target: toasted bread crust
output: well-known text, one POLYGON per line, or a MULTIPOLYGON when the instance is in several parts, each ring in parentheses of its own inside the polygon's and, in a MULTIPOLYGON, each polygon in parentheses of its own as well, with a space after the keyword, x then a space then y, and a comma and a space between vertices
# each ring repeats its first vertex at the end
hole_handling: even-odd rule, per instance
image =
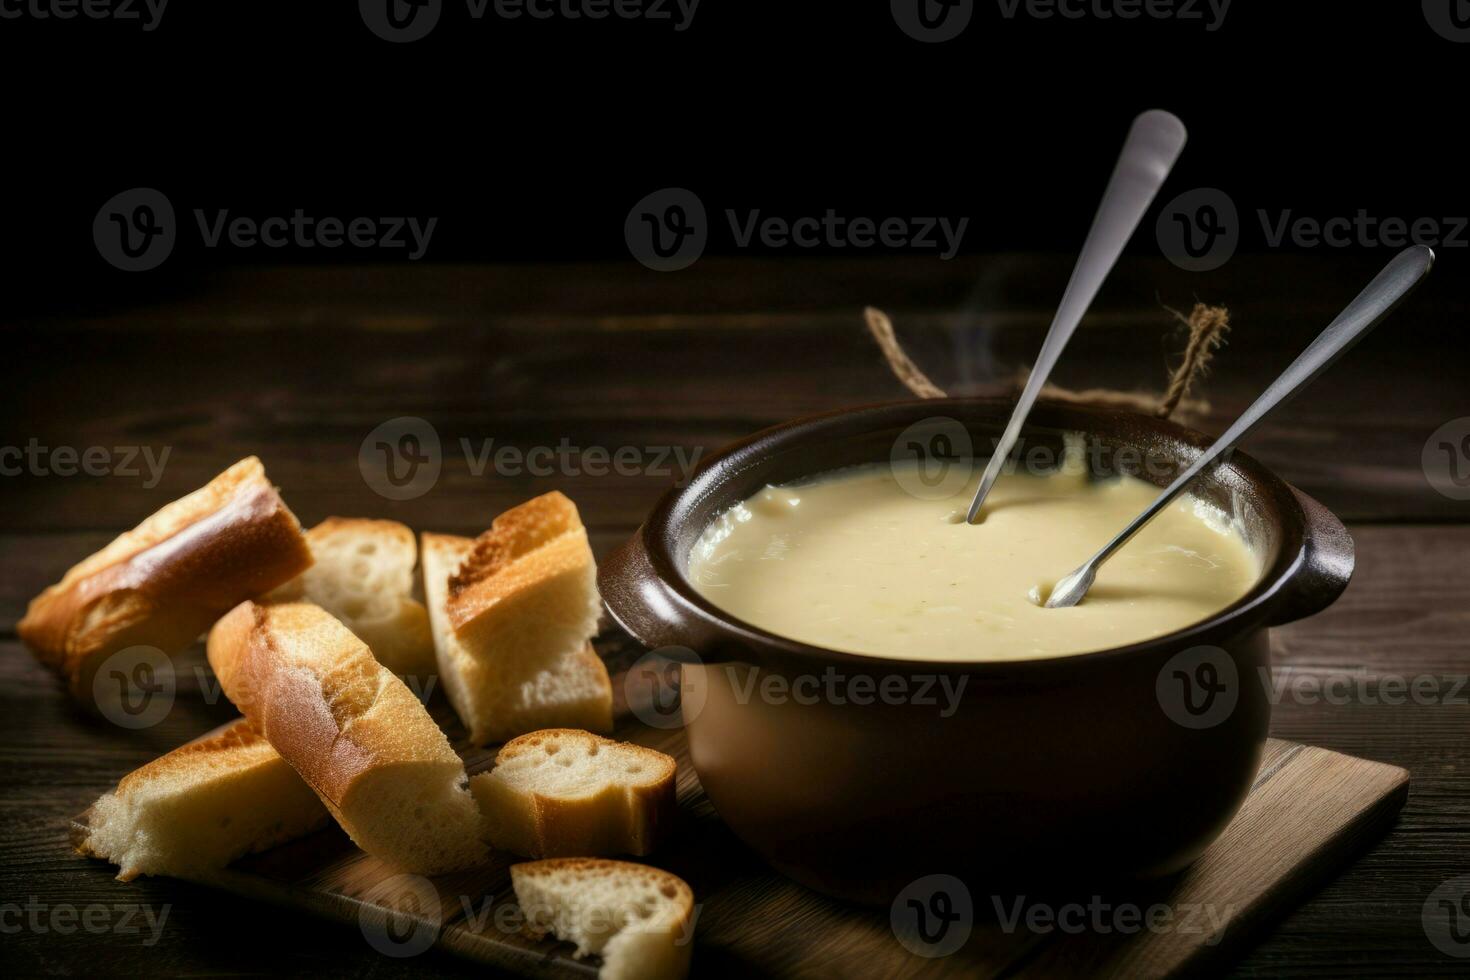
MULTIPOLYGON (((618 742, 583 730, 558 728, 532 732, 508 741, 496 755, 496 767, 528 754, 542 752, 549 742, 557 752, 589 748, 603 756, 603 764, 615 770, 635 765, 642 770, 635 781, 623 774, 608 773, 606 782, 572 791, 550 794, 505 783, 504 789, 520 802, 515 812, 486 813, 488 827, 507 820, 512 841, 491 843, 516 850, 513 844, 521 844, 529 857, 543 858, 615 854, 647 855, 671 829, 676 816, 676 761, 665 753, 632 743, 618 742), (621 820, 611 820, 606 806, 609 795, 621 796, 621 820)), ((482 810, 491 804, 491 796, 481 797, 482 810)), ((474 780, 494 779, 494 770, 474 780)))
MULTIPOLYGON (((239 718, 171 751, 124 776, 114 791, 105 794, 88 809, 82 826, 73 825, 71 840, 78 853, 118 864, 118 880, 130 881, 142 874, 165 874, 189 878, 207 874, 240 856, 264 850, 306 834, 328 823, 329 812, 295 774, 288 775, 294 786, 287 787, 274 775, 266 779, 278 791, 263 799, 249 798, 249 812, 241 812, 241 779, 258 784, 263 775, 290 773, 287 765, 248 719, 239 718), (219 815, 222 800, 232 800, 230 832, 216 832, 231 843, 229 850, 202 853, 187 846, 191 829, 177 824, 182 810, 202 819, 204 812, 219 815), (163 819, 168 830, 162 830, 155 819, 163 819)), ((208 834, 215 826, 207 821, 194 826, 208 834)))
MULTIPOLYGON (((126 796, 134 789, 156 778, 171 774, 190 765, 196 760, 258 745, 265 744, 265 740, 247 719, 240 718, 148 762, 123 777, 114 792, 119 796, 126 796)), ((70 840, 77 852, 85 856, 105 859, 108 855, 95 851, 90 835, 85 828, 72 827, 70 840)), ((90 818, 95 808, 89 808, 86 815, 90 818)))
POLYGON ((334 810, 340 806, 356 780, 375 765, 424 758, 459 761, 422 705, 374 659, 366 646, 325 611, 308 603, 265 605, 246 600, 217 622, 207 641, 208 658, 225 694, 334 810), (323 630, 325 645, 312 669, 300 669, 286 664, 278 646, 278 631, 302 629, 323 630), (366 741, 345 722, 386 698, 394 717, 391 740, 366 741))
MULTIPOLYGON (((225 694, 315 791, 344 829, 368 852, 418 873, 436 873, 466 867, 484 860, 485 851, 474 831, 455 845, 455 853, 440 863, 412 865, 394 839, 394 831, 373 815, 377 796, 391 782, 412 771, 458 772, 461 785, 465 779, 462 762, 423 705, 398 678, 376 661, 366 645, 326 611, 310 603, 262 604, 246 600, 217 622, 208 637, 207 656, 225 694)), ((467 794, 463 803, 472 821, 479 818, 467 794)))
POLYGON ((459 633, 494 606, 521 591, 535 587, 558 574, 584 569, 593 562, 585 531, 575 504, 560 491, 552 491, 508 510, 494 519, 491 528, 475 539, 474 546, 449 581, 448 610, 452 627, 459 633), (529 555, 530 562, 520 562, 529 555))
POLYGON ((67 572, 63 579, 32 600, 16 631, 37 656, 64 676, 74 696, 88 701, 91 674, 100 659, 127 646, 149 645, 171 654, 195 640, 215 619, 244 599, 268 591, 302 571, 313 561, 299 523, 266 477, 259 459, 250 457, 235 464, 203 488, 169 504, 67 572))
POLYGON ((194 741, 186 743, 130 772, 120 780, 116 792, 123 796, 136 785, 192 767, 200 760, 210 757, 255 748, 273 753, 264 737, 248 719, 240 718, 194 741))
POLYGON ((457 596, 493 576, 514 560, 544 545, 555 537, 583 526, 575 504, 559 491, 552 491, 513 507, 495 518, 490 528, 475 539, 474 547, 454 575, 450 577, 449 592, 451 604, 457 596))
MULTIPOLYGON (((420 557, 425 579, 425 596, 434 630, 440 677, 451 703, 470 732, 471 741, 477 745, 504 740, 549 725, 572 725, 599 732, 612 731, 612 689, 605 665, 589 641, 548 669, 569 677, 575 673, 588 688, 597 688, 597 699, 579 698, 576 702, 551 705, 519 711, 488 711, 486 692, 467 679, 455 665, 459 657, 472 655, 483 664, 494 663, 499 657, 470 642, 453 629, 447 583, 475 548, 475 539, 423 531, 420 537, 420 557), (437 574, 437 582, 429 580, 437 574)), ((516 578, 530 578, 525 587, 535 589, 534 571, 519 563, 516 578)), ((514 670, 523 681, 529 676, 529 671, 514 670)), ((576 543, 565 535, 562 540, 576 543)))

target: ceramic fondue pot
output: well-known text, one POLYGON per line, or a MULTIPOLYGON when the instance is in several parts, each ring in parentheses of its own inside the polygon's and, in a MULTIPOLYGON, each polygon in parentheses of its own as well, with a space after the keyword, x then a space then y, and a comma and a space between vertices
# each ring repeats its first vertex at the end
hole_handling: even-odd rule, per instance
MULTIPOLYGON (((687 485, 667 492, 632 539, 602 564, 598 580, 610 614, 638 641, 678 659, 689 754, 710 799, 732 831, 783 872, 822 892, 861 901, 887 903, 904 885, 926 874, 951 873, 971 882, 1161 876, 1184 868, 1220 833, 1244 799, 1256 774, 1270 719, 1268 629, 1327 607, 1345 589, 1353 568, 1353 543, 1338 518, 1240 452, 1195 483, 1194 493, 1231 516, 1260 562, 1260 579, 1243 598, 1195 625, 1144 642, 1087 653, 1019 661, 896 660, 824 649, 776 635, 726 613, 696 592, 685 576, 691 547, 717 515, 763 488, 843 467, 891 460, 899 437, 941 415, 979 447, 991 445, 1006 423, 1011 403, 981 398, 883 404, 801 419, 760 432, 708 458, 687 485)), ((1043 403, 1032 412, 1022 445, 1059 448, 1069 432, 1104 450, 1096 458, 1164 461, 1130 472, 1162 486, 1208 442, 1208 437, 1171 422, 1129 413, 1043 403)))

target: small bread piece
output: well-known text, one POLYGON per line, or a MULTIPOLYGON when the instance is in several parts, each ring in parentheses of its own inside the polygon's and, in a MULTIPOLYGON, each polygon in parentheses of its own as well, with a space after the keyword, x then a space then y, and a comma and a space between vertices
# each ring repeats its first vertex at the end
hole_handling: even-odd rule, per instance
POLYGON ((494 769, 471 778, 470 786, 485 818, 486 837, 493 847, 536 858, 651 853, 661 836, 672 826, 675 810, 675 759, 655 750, 573 729, 551 729, 526 734, 505 744, 498 752, 494 769))
POLYGON ((308 600, 327 610, 367 644, 379 662, 401 676, 424 678, 436 672, 433 641, 426 608, 412 597, 418 549, 413 531, 403 524, 388 520, 330 517, 306 532, 306 539, 314 559, 312 567, 265 597, 270 601, 308 600))
MULTIPOLYGON (((537 618, 550 613, 523 603, 513 614, 527 618, 522 636, 512 627, 487 646, 466 641, 452 629, 449 607, 450 580, 477 545, 472 538, 423 533, 420 548, 426 595, 442 685, 475 744, 506 740, 524 733, 550 727, 573 727, 608 733, 612 728, 612 689, 606 668, 587 639, 596 629, 596 617, 586 609, 587 595, 577 592, 574 627, 552 630, 558 637, 549 643, 543 631, 538 639, 537 618), (578 636, 575 646, 564 649, 561 645, 578 636)), ((598 602, 594 580, 590 586, 591 601, 598 602)), ((558 591, 554 586, 547 596, 554 599, 558 591)), ((529 583, 524 591, 535 592, 529 583)))
POLYGON ((600 980, 676 980, 688 974, 696 915, 691 888, 680 878, 661 870, 634 863, 594 858, 557 858, 513 865, 510 870, 515 895, 531 932, 541 936, 548 932, 577 946, 575 956, 601 955, 600 980))
POLYGON ((72 695, 90 704, 96 668, 108 655, 132 646, 152 646, 170 655, 194 641, 221 615, 246 598, 259 595, 294 577, 312 563, 299 523, 265 475, 260 459, 248 456, 200 489, 167 505, 93 555, 71 568, 62 579, 32 600, 16 631, 37 656, 67 679, 72 695))
POLYGON ((494 519, 490 529, 475 539, 474 547, 449 582, 449 608, 452 627, 467 642, 489 643, 506 630, 522 635, 529 634, 562 650, 573 649, 594 634, 601 609, 595 582, 596 570, 587 535, 574 502, 558 491, 552 491, 509 509, 494 519), (532 608, 545 614, 528 622, 519 614, 532 608))
POLYGON ((596 569, 586 532, 573 501, 555 490, 507 510, 493 521, 491 528, 476 539, 473 548, 448 581, 449 623, 466 647, 499 656, 508 652, 544 662, 577 651, 596 634, 602 606, 596 585, 596 569))
POLYGON ((308 786, 246 719, 239 719, 157 758, 122 778, 115 791, 104 794, 87 812, 87 829, 74 840, 78 851, 119 865, 118 880, 129 881, 141 874, 199 879, 239 858, 304 835, 328 823, 329 813, 308 786))
POLYGON ((394 867, 419 874, 432 874, 470 867, 487 860, 478 808, 467 790, 464 766, 424 707, 401 680, 377 662, 366 645, 326 611, 310 603, 259 604, 247 600, 221 619, 208 636, 208 657, 224 691, 316 793, 360 848, 394 867))

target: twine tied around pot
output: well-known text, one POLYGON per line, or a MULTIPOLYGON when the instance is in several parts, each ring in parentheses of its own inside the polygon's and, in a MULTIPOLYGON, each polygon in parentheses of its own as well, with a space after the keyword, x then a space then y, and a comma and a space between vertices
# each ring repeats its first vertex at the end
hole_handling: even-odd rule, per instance
MULTIPOLYGON (((1188 338, 1179 363, 1171 373, 1165 391, 1160 395, 1103 388, 1074 390, 1051 384, 1043 386, 1040 397, 1062 401, 1120 408, 1149 413, 1161 418, 1170 418, 1177 410, 1189 415, 1203 416, 1210 412, 1209 402, 1188 396, 1192 387, 1205 375, 1215 353, 1224 342, 1229 329, 1229 314, 1226 308, 1197 302, 1188 316, 1165 306, 1174 319, 1188 329, 1188 338)), ((865 321, 895 377, 918 398, 946 398, 946 392, 934 383, 912 360, 897 339, 891 319, 878 308, 867 307, 864 312, 865 321)), ((1016 392, 1024 385, 1028 372, 1022 371, 1013 382, 1016 392)))

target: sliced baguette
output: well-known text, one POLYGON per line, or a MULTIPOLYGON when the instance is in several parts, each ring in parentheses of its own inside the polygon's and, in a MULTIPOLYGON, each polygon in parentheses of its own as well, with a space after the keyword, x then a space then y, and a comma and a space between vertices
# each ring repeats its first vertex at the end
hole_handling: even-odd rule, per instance
POLYGON ((224 691, 314 791, 360 848, 398 869, 428 875, 469 867, 486 861, 478 808, 467 790, 464 766, 428 712, 402 681, 376 661, 366 645, 326 611, 310 603, 260 604, 245 601, 220 620, 208 636, 208 657, 224 691))
POLYGON ((108 655, 132 646, 151 646, 171 655, 195 640, 221 615, 245 599, 268 591, 309 567, 312 558, 298 522, 265 475, 261 461, 248 456, 202 488, 167 505, 93 555, 71 568, 62 579, 33 599, 17 630, 24 643, 66 679, 73 696, 90 703, 96 668, 108 655))
POLYGON ((329 611, 366 643, 380 663, 401 676, 425 678, 435 672, 434 646, 426 608, 412 597, 418 550, 413 532, 403 524, 388 520, 330 517, 306 532, 306 539, 314 559, 312 567, 265 597, 271 601, 310 601, 329 611))
POLYGON ((538 936, 548 933, 576 945, 576 956, 601 955, 600 980, 676 980, 688 974, 696 916, 691 889, 682 879, 658 869, 634 863, 594 858, 557 858, 513 865, 510 869, 513 887, 529 931, 538 936))
POLYGON ((194 878, 208 875, 242 856, 297 838, 328 823, 328 812, 309 787, 246 719, 239 719, 146 764, 123 778, 115 790, 104 795, 88 810, 86 830, 74 839, 79 852, 119 865, 118 880, 129 881, 141 874, 194 878))
POLYGON ((595 634, 601 608, 596 586, 596 570, 587 535, 574 502, 556 490, 512 508, 495 518, 490 529, 476 538, 473 549, 449 581, 449 618, 456 633, 468 643, 490 648, 519 640, 551 653, 574 649, 595 634))
POLYGON ((490 529, 481 535, 449 580, 447 606, 452 631, 469 650, 495 658, 513 657, 550 667, 559 659, 579 653, 596 633, 602 607, 596 585, 596 569, 586 532, 573 502, 555 490, 507 510, 493 521, 490 529))
MULTIPOLYGON (((523 733, 549 727, 573 727, 608 733, 612 727, 612 691, 606 668, 588 640, 596 628, 596 617, 588 609, 589 594, 578 588, 571 617, 578 622, 573 628, 556 630, 557 638, 548 643, 545 632, 538 634, 535 619, 552 613, 520 603, 514 614, 529 618, 524 631, 507 630, 489 644, 466 640, 453 629, 450 608, 450 580, 477 548, 473 539, 424 532, 420 548, 426 595, 442 686, 476 745, 507 740, 523 733)), ((534 593, 535 582, 523 582, 521 592, 534 593)), ((552 585, 547 598, 562 596, 559 585, 552 585)), ((594 580, 590 585, 590 602, 598 602, 594 580)), ((578 575, 591 573, 590 554, 586 571, 578 575)))
POLYGON ((471 778, 470 786, 485 819, 486 837, 492 846, 532 858, 650 853, 672 825, 675 809, 675 760, 662 752, 572 729, 550 729, 523 735, 505 744, 498 752, 493 770, 471 778))

